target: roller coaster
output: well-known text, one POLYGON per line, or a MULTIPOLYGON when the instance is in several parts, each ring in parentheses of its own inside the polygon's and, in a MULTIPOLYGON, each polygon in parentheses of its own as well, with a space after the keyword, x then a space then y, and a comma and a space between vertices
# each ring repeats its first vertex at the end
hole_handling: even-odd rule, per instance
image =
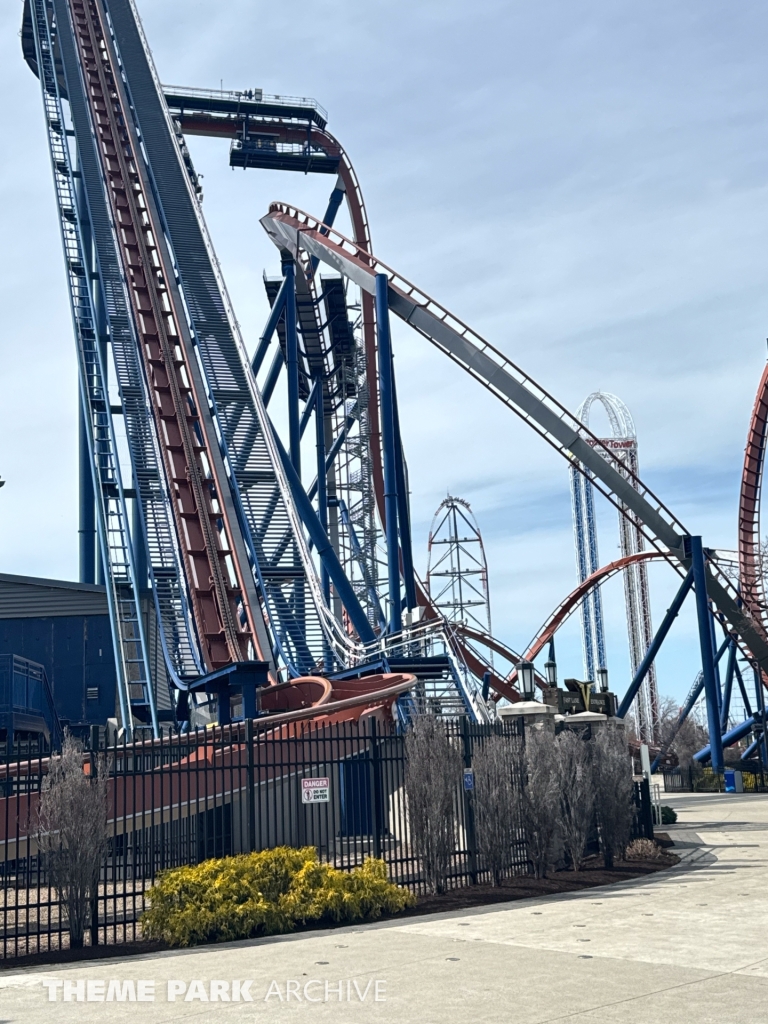
POLYGON ((156 737, 164 727, 293 712, 297 685, 314 695, 305 719, 360 716, 385 705, 401 723, 422 705, 439 714, 489 721, 500 698, 516 702, 519 655, 481 629, 449 621, 436 609, 413 569, 406 465, 393 363, 390 317, 398 317, 502 402, 614 505, 634 536, 632 551, 609 567, 592 566, 527 648, 525 657, 535 658, 565 618, 613 572, 660 558, 682 577, 680 594, 643 656, 621 707, 626 712, 687 592, 695 592, 713 767, 722 767, 721 694, 714 652, 714 622, 764 679, 768 666, 766 603, 759 557, 759 506, 768 419, 768 370, 762 379, 750 427, 739 507, 739 581, 735 581, 650 489, 618 449, 599 437, 500 350, 375 255, 360 185, 346 150, 328 130, 326 111, 309 98, 162 86, 133 0, 25 0, 22 31, 23 54, 40 83, 73 320, 79 375, 81 447, 80 577, 105 582, 117 667, 120 726, 128 736, 142 729, 156 737), (202 212, 201 185, 184 138, 195 134, 228 139, 230 166, 330 175, 334 182, 326 212, 317 218, 283 201, 272 203, 260 223, 278 251, 282 274, 264 282, 272 310, 252 357, 245 348, 202 212), (287 431, 277 430, 268 408, 282 376, 287 395, 287 431), (153 673, 148 652, 150 631, 162 646, 162 669, 153 673), (347 204, 352 238, 333 227, 342 204, 347 204))

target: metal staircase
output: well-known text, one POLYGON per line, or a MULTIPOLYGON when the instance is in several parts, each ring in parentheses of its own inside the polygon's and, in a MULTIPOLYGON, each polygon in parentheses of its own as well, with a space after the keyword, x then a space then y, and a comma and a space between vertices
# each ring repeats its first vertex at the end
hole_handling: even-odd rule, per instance
POLYGON ((86 259, 81 215, 75 200, 74 177, 55 65, 51 32, 45 0, 32 0, 34 35, 40 78, 78 355, 81 404, 92 462, 98 536, 106 580, 106 593, 116 655, 117 685, 122 723, 130 737, 134 718, 149 719, 157 731, 157 708, 150 678, 148 654, 138 604, 138 595, 125 500, 115 439, 104 365, 90 285, 90 261, 86 259))
POLYGON ((110 0, 108 5, 113 39, 128 85, 134 118, 148 159, 148 169, 159 206, 204 377, 208 398, 232 492, 221 499, 232 500, 242 531, 243 551, 234 553, 249 565, 267 612, 275 654, 279 654, 293 676, 313 671, 321 661, 328 642, 342 654, 342 661, 356 646, 324 605, 317 571, 308 550, 263 404, 254 380, 196 196, 190 183, 163 94, 130 0, 110 0))

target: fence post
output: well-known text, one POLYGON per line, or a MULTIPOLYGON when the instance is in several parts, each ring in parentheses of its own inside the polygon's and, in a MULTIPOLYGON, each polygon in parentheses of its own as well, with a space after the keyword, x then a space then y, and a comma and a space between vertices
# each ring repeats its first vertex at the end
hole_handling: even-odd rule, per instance
POLYGON ((376 722, 375 717, 371 716, 369 730, 370 791, 371 811, 371 824, 373 835, 373 854, 376 859, 381 859, 381 828, 380 799, 381 787, 379 754, 376 722))
POLYGON ((255 832, 255 792, 254 769, 254 731, 252 718, 246 718, 245 723, 246 763, 246 785, 248 853, 254 852, 256 843, 255 832))
MULTIPOLYGON (((91 945, 96 947, 99 943, 98 929, 99 915, 99 897, 101 868, 96 881, 96 888, 92 900, 90 932, 91 936, 91 945)), ((91 779, 96 778, 98 760, 100 733, 98 725, 92 725, 90 729, 90 765, 91 779)))
MULTIPOLYGON (((473 800, 469 792, 465 787, 462 779, 462 787, 469 870, 471 884, 477 884, 478 869, 477 864, 477 847, 473 800)), ((464 767, 468 769, 472 769, 472 753, 470 733, 470 723, 466 716, 461 719, 463 757, 464 767)))
POLYGON ((649 779, 643 778, 640 784, 641 802, 641 814, 644 837, 653 840, 654 836, 653 819, 653 813, 649 779))

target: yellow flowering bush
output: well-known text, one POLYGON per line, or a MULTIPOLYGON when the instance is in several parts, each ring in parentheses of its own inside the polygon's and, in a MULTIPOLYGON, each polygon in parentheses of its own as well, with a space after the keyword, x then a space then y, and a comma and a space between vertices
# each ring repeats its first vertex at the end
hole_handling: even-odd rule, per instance
POLYGON ((273 850, 206 861, 198 865, 171 869, 160 874, 155 884, 144 896, 149 906, 140 919, 145 938, 165 940, 171 946, 187 946, 205 942, 229 941, 261 935, 284 933, 308 922, 349 923, 379 918, 382 913, 396 913, 413 904, 414 898, 409 892, 388 881, 385 862, 370 858, 352 872, 344 872, 319 862, 315 848, 279 847, 273 850))

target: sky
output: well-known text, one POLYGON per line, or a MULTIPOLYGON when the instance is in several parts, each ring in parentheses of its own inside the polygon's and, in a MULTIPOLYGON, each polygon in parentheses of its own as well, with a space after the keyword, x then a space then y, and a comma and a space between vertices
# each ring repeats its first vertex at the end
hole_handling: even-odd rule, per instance
MULTIPOLYGON (((613 391, 628 405, 638 428, 641 477, 690 529, 712 547, 735 548, 739 478, 750 412, 766 356, 768 213, 765 58, 768 11, 761 2, 578 0, 510 2, 300 0, 269 4, 246 0, 138 0, 162 82, 200 87, 249 88, 314 97, 329 111, 329 127, 350 153, 365 196, 375 253, 491 341, 573 411, 592 390, 613 391)), ((0 330, 0 473, 7 482, 0 495, 0 571, 65 579, 77 577, 77 372, 38 83, 20 57, 21 3, 11 2, 0 12, 0 138, 0 283, 4 313, 0 330)), ((404 443, 409 466, 416 564, 424 572, 431 515, 448 492, 471 502, 488 554, 494 633, 520 650, 576 581, 567 466, 542 440, 425 340, 396 323, 393 334, 404 443)), ((272 199, 283 199, 321 216, 333 181, 322 176, 229 169, 226 142, 191 138, 189 147, 205 188, 204 210, 248 348, 253 350, 268 310, 260 275, 279 272, 274 248, 258 223, 272 199)), ((681 700, 698 668, 693 605, 684 608, 658 659, 659 689, 681 700)), ((629 671, 621 580, 603 588, 611 687, 622 693, 629 671)), ((579 626, 575 617, 557 635, 560 676, 582 674, 579 626)), ((650 569, 654 622, 659 623, 679 581, 666 566, 650 569)), ((616 512, 599 499, 601 562, 618 556, 616 512)), ((595 414, 597 433, 608 425, 595 414)))

